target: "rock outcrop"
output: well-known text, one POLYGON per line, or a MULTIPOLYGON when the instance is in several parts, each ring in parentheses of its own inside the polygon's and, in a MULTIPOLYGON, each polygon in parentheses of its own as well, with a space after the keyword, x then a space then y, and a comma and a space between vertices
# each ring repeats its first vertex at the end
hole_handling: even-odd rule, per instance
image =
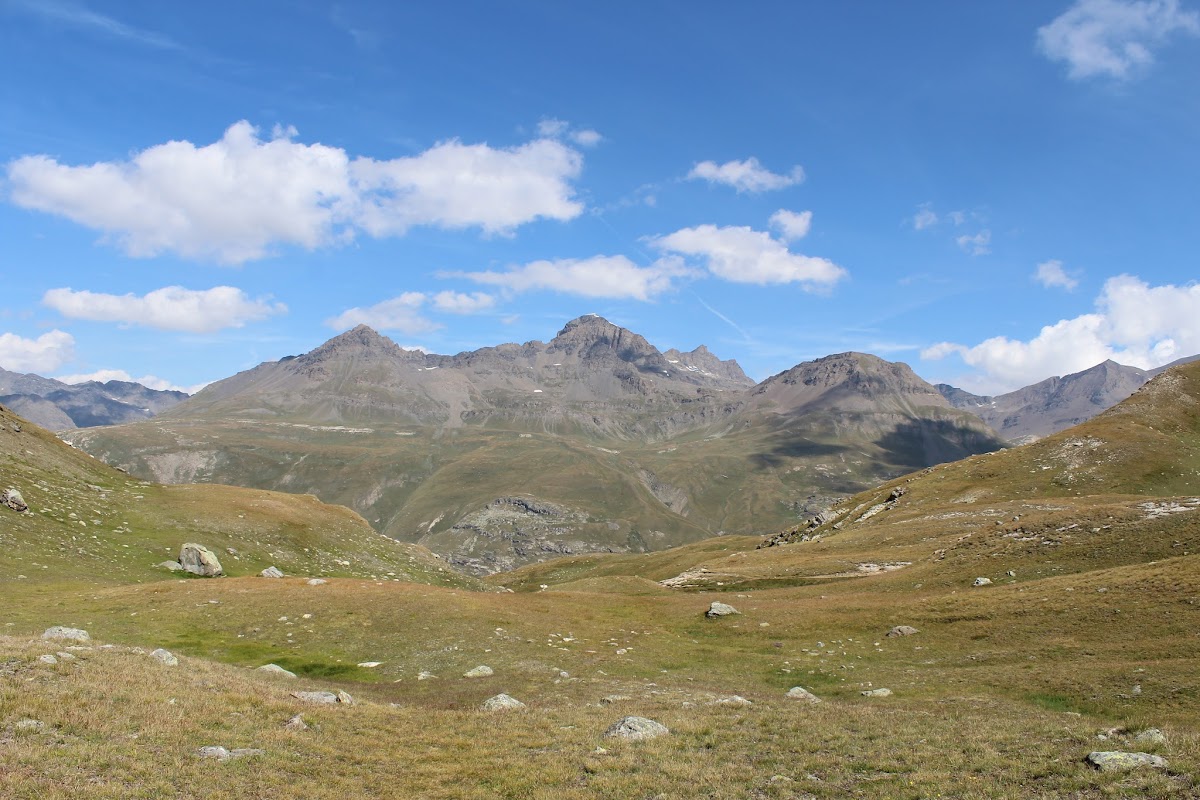
POLYGON ((199 543, 185 543, 180 549, 179 563, 186 572, 202 577, 218 577, 225 573, 215 553, 199 543))

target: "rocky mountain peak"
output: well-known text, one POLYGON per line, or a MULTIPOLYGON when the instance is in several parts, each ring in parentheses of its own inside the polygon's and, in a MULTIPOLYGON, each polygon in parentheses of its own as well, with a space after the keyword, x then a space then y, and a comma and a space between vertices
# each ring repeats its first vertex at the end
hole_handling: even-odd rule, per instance
POLYGON ((396 343, 363 323, 352 329, 332 338, 299 359, 309 364, 346 357, 378 356, 393 358, 398 357, 402 358, 411 351, 402 350, 396 343))
POLYGON ((548 350, 586 358, 610 352, 625 361, 635 362, 650 358, 662 359, 661 353, 642 336, 616 325, 597 315, 592 314, 580 317, 567 323, 549 344, 548 350))
POLYGON ((916 375, 908 365, 901 362, 890 362, 873 355, 855 352, 848 352, 828 356, 800 364, 765 381, 763 385, 776 381, 788 385, 800 384, 817 390, 839 388, 850 390, 867 396, 886 393, 939 395, 936 390, 916 375))

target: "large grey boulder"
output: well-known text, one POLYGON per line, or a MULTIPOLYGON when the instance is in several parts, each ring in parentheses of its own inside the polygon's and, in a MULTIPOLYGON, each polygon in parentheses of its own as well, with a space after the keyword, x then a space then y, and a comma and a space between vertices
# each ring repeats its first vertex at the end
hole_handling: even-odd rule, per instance
POLYGON ((203 577, 215 577, 223 575, 223 569, 216 555, 206 547, 197 543, 184 543, 180 551, 179 562, 183 569, 192 574, 203 577))
POLYGON ((710 604, 710 608, 706 611, 705 616, 710 619, 739 614, 736 608, 730 605, 720 602, 715 601, 710 604))
POLYGON ((1086 761, 1097 769, 1104 772, 1119 772, 1142 768, 1155 768, 1162 769, 1167 767, 1167 761, 1161 757, 1150 754, 1138 752, 1110 751, 1093 751, 1086 757, 1086 761))
POLYGON ((20 492, 14 488, 8 488, 0 497, 0 503, 14 511, 19 512, 27 511, 28 507, 20 492))
POLYGON ((90 635, 86 630, 61 626, 54 626, 49 628, 43 633, 41 638, 45 640, 65 640, 79 642, 90 642, 90 635))
POLYGON ((634 716, 627 716, 615 723, 606 730, 604 734, 605 738, 618 738, 633 741, 638 741, 650 739, 671 733, 667 727, 656 721, 644 717, 634 716))

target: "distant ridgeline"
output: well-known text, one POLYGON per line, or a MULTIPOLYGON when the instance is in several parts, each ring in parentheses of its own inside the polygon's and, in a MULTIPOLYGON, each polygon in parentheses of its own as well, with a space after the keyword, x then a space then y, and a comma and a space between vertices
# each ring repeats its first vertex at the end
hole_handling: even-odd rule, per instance
POLYGON ((661 352, 641 336, 591 314, 569 322, 552 341, 506 344, 445 357, 406 349, 362 325, 302 355, 269 362, 216 383, 150 421, 68 433, 69 442, 135 475, 165 482, 214 482, 313 494, 328 502, 348 505, 390 537, 426 545, 462 568, 482 574, 570 553, 656 551, 718 534, 772 532, 845 495, 914 469, 1000 448, 1003 441, 976 416, 959 409, 905 365, 853 352, 798 365, 756 385, 733 360, 721 360, 705 348, 661 352))
POLYGON ((0 403, 26 419, 50 430, 60 430, 118 424, 148 419, 188 398, 185 392, 153 390, 134 382, 118 381, 99 382, 91 381, 74 385, 32 374, 21 374, 0 369, 0 403))

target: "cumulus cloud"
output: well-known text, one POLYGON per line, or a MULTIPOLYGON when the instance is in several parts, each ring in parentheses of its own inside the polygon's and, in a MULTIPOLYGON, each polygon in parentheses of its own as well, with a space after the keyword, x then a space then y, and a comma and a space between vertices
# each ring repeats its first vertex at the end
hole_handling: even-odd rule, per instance
POLYGON ((846 270, 827 259, 791 253, 785 243, 766 233, 743 226, 720 227, 713 225, 702 225, 697 227, 682 229, 671 234, 650 239, 650 245, 662 251, 698 258, 710 274, 728 281, 762 285, 799 282, 807 291, 828 288, 847 275, 846 270))
POLYGON ((496 298, 483 292, 463 293, 451 291, 442 291, 432 295, 432 303, 437 310, 457 314, 474 314, 495 307, 496 298))
POLYGON ((32 372, 44 374, 57 369, 74 357, 74 338, 68 333, 55 329, 34 339, 23 338, 12 333, 0 334, 0 367, 15 372, 32 372))
POLYGON ((361 231, 376 237, 402 235, 411 227, 425 225, 453 229, 476 227, 489 234, 509 234, 517 227, 537 219, 569 220, 583 212, 571 182, 582 172, 582 154, 556 139, 543 137, 508 149, 448 140, 416 155, 386 160, 350 156, 342 148, 296 142, 296 129, 276 127, 270 139, 263 140, 254 126, 244 120, 229 127, 219 141, 199 147, 184 140, 152 146, 127 160, 72 167, 46 155, 23 156, 8 163, 6 171, 13 201, 20 206, 62 216, 100 232, 131 256, 148 257, 166 253, 233 264, 266 257, 282 244, 310 249, 350 241, 361 231))
POLYGON ((990 253, 990 242, 991 232, 987 228, 974 235, 963 235, 956 237, 955 241, 962 250, 974 256, 986 255, 990 253))
POLYGON ((335 329, 347 329, 362 324, 381 330, 397 330, 407 334, 419 334, 439 329, 443 326, 423 315, 422 310, 430 306, 437 311, 462 315, 479 313, 495 306, 496 298, 483 292, 465 293, 450 291, 442 291, 434 294, 419 292, 406 292, 366 308, 354 307, 326 321, 326 325, 335 329))
POLYGON ((199 333, 209 333, 228 328, 242 327, 247 323, 286 312, 286 305, 264 299, 252 299, 236 287, 220 286, 205 290, 191 290, 176 286, 168 286, 139 297, 133 294, 117 295, 61 288, 49 290, 43 296, 43 304, 70 318, 199 333))
POLYGON ((190 387, 182 387, 171 382, 153 375, 146 375, 139 377, 133 377, 126 370, 110 369, 102 369, 90 373, 55 376, 55 379, 68 384, 79 384, 91 381, 102 383, 110 381, 134 382, 151 389, 162 391, 182 391, 192 395, 208 383, 190 387))
POLYGON ((454 274, 481 283, 502 287, 513 292, 546 290, 593 298, 631 299, 649 301, 672 288, 674 279, 691 273, 678 258, 663 258, 646 267, 639 266, 623 255, 573 259, 541 260, 514 267, 504 272, 491 271, 454 274))
POLYGON ((425 317, 420 312, 428 297, 422 292, 407 292, 398 296, 365 308, 356 307, 349 309, 326 321, 326 325, 337 330, 353 328, 361 323, 380 330, 397 330, 407 334, 417 334, 435 330, 442 326, 425 317))
POLYGON ((1042 53, 1052 60, 1067 63, 1069 77, 1075 80, 1103 76, 1124 80, 1153 61, 1152 49, 1161 45, 1174 33, 1200 35, 1200 16, 1195 12, 1181 10, 1178 0, 1077 0, 1068 10, 1037 31, 1037 42, 1042 53))
POLYGON ((1071 274, 1067 273, 1061 261, 1057 260, 1048 260, 1037 265, 1037 269, 1034 278, 1046 288, 1061 287, 1070 291, 1075 289, 1079 283, 1078 279, 1071 274))
POLYGON ((812 211, 795 212, 780 209, 769 218, 769 225, 780 233, 781 238, 787 241, 791 241, 803 238, 810 232, 812 217, 812 211))
POLYGON ((592 129, 575 130, 570 136, 571 140, 577 144, 584 147, 595 147, 603 140, 603 136, 598 132, 592 129))
POLYGON ((803 182, 805 175, 803 168, 797 164, 788 174, 776 174, 763 167, 755 156, 742 161, 733 160, 720 165, 713 161, 705 161, 695 164, 687 176, 690 179, 702 179, 714 183, 731 186, 739 193, 759 193, 765 191, 782 189, 803 182))
POLYGON ((1151 286, 1135 276, 1123 275, 1108 279, 1097 299, 1095 312, 1049 324, 1027 342, 1002 336, 990 338, 972 347, 944 341, 922 351, 922 359, 940 359, 956 353, 965 363, 982 371, 975 383, 981 389, 992 392, 1007 391, 1057 375, 1072 374, 1108 359, 1139 368, 1151 368, 1200 352, 1200 284, 1151 286))

